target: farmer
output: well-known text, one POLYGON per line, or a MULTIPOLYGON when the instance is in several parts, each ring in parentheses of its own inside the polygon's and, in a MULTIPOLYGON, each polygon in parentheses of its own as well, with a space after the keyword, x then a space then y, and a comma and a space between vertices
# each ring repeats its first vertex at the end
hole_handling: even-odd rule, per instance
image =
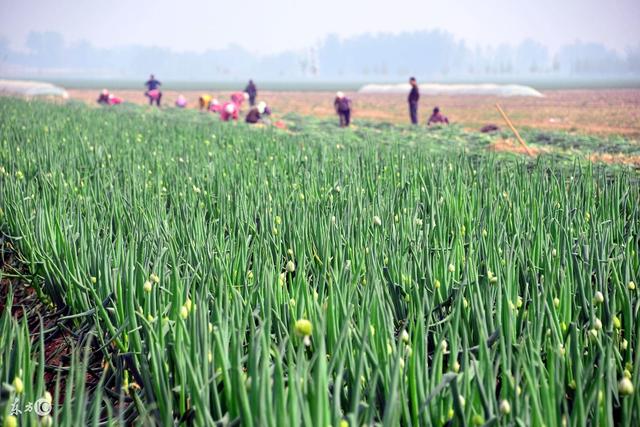
POLYGON ((122 103, 122 99, 117 97, 112 94, 111 95, 107 89, 103 89, 97 101, 99 104, 104 105, 115 105, 120 104, 122 103))
POLYGON ((149 80, 144 84, 147 88, 145 94, 149 99, 149 105, 153 105, 154 100, 159 108, 161 101, 162 93, 159 89, 162 83, 155 79, 154 75, 151 73, 149 80))
POLYGON ((246 92, 236 92, 231 95, 231 100, 238 108, 238 110, 244 101, 249 99, 249 94, 246 92))
POLYGON ((239 116, 239 107, 233 102, 226 102, 220 110, 220 119, 226 122, 232 120, 237 121, 239 116))
POLYGON ((351 100, 345 96, 343 92, 340 91, 336 93, 336 97, 334 101, 334 107, 340 119, 340 127, 347 127, 350 125, 351 109, 351 100))
POLYGON ((108 105, 109 103, 109 92, 106 88, 101 91, 101 92, 98 99, 97 100, 98 103, 102 105, 108 105))
POLYGON ((428 121, 428 125, 429 127, 432 123, 437 124, 449 124, 449 122, 448 118, 441 113, 439 107, 436 106, 433 110, 433 112, 431 116, 428 121))
POLYGON ((252 108, 255 104, 255 102, 257 94, 257 89, 253 81, 253 80, 250 79, 247 86, 246 85, 245 92, 248 94, 249 98, 249 103, 252 108))
POLYGON ((245 118, 246 123, 252 124, 263 123, 268 124, 265 116, 269 116, 271 114, 271 110, 265 102, 259 102, 257 106, 252 106, 245 118))
POLYGON ((147 87, 147 91, 144 93, 149 99, 149 105, 153 105, 154 100, 158 108, 160 105, 160 101, 162 98, 162 93, 159 88, 162 83, 161 83, 151 74, 149 78, 144 85, 147 87))
POLYGON ((177 99, 175 103, 176 107, 181 108, 185 108, 187 105, 187 101, 185 97, 181 94, 180 94, 177 99))
POLYGON ((484 126, 480 129, 480 132, 485 133, 490 133, 499 131, 501 129, 496 125, 491 123, 484 126))
POLYGON ((222 109, 222 105, 219 102, 217 98, 213 98, 210 102, 209 104, 208 111, 215 113, 220 113, 222 109))
POLYGON ((204 110, 208 110, 212 99, 212 96, 208 94, 201 94, 199 98, 199 107, 201 111, 204 110))
POLYGON ((411 121, 413 125, 418 125, 418 104, 420 96, 418 86, 415 77, 412 77, 408 80, 411 86, 411 90, 408 97, 408 101, 411 121))

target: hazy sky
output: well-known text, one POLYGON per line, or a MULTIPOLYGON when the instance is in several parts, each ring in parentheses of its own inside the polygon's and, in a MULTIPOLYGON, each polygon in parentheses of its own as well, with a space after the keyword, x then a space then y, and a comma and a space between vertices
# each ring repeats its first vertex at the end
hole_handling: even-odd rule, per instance
POLYGON ((162 46, 177 50, 200 51, 219 48, 235 43, 255 53, 268 53, 310 46, 330 33, 347 36, 370 32, 397 32, 427 29, 443 29, 468 42, 469 46, 518 42, 528 37, 542 42, 553 50, 564 44, 577 40, 601 42, 622 52, 625 47, 640 43, 640 0, 456 0, 451 2, 427 0, 318 0, 313 1, 277 0, 229 0, 225 1, 181 0, 118 0, 106 1, 84 0, 0 0, 0 36, 6 38, 14 48, 24 48, 25 37, 31 30, 61 32, 67 41, 86 40, 101 48, 133 44, 162 46))

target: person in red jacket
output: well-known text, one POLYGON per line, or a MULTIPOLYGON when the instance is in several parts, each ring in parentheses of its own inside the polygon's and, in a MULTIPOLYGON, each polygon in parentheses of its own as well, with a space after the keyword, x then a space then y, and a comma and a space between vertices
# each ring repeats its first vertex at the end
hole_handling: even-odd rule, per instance
POLYGON ((439 107, 436 106, 433 110, 433 112, 427 123, 429 127, 432 123, 435 124, 449 124, 449 122, 448 118, 441 113, 439 107))
POLYGON ((239 116, 239 107, 233 102, 226 102, 222 107, 220 111, 220 119, 226 122, 232 120, 237 121, 239 116))

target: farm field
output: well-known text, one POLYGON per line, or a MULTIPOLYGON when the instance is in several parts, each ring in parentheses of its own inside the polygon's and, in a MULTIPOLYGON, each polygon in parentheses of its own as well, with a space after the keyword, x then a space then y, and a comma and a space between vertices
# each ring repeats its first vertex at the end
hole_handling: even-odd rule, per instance
MULTIPOLYGON (((640 89, 574 89, 570 90, 543 90, 544 98, 531 98, 523 97, 503 98, 483 96, 441 96, 433 97, 423 96, 420 106, 421 121, 425 124, 433 106, 437 105, 452 121, 468 129, 477 130, 489 123, 504 125, 494 106, 497 101, 503 106, 518 127, 526 127, 551 131, 566 131, 584 134, 605 135, 622 135, 636 140, 640 140, 640 89)), ((269 103, 276 113, 285 115, 293 112, 321 118, 334 117, 333 102, 334 92, 322 91, 267 91, 259 93, 259 97, 269 103)), ((346 91, 347 95, 354 100, 354 121, 371 120, 400 124, 408 123, 406 95, 386 94, 361 94, 346 91)), ((222 100, 229 97, 230 91, 217 91, 209 89, 176 91, 167 87, 163 101, 170 107, 180 93, 185 95, 193 108, 197 108, 197 100, 201 93, 208 92, 222 100)), ((70 97, 94 105, 100 88, 94 89, 68 89, 70 97)), ((142 90, 112 90, 115 94, 124 98, 126 102, 143 105, 147 102, 142 90)))
MULTIPOLYGON (((639 158, 637 103, 631 112, 620 107, 619 129, 580 133, 540 126, 507 100, 513 119, 526 125, 522 134, 539 157, 523 157, 508 143, 509 134, 488 135, 464 131, 487 119, 479 103, 461 125, 425 130, 363 118, 354 129, 338 129, 332 118, 296 107, 286 111, 275 94, 272 103, 289 126, 288 130, 221 123, 209 114, 171 109, 159 110, 124 104, 121 108, 90 108, 80 103, 59 105, 0 98, 0 242, 3 264, 0 274, 0 415, 6 422, 15 402, 22 408, 21 425, 164 425, 323 426, 514 425, 525 426, 640 425, 640 326, 638 288, 640 276, 640 175, 633 159, 639 158), (23 405, 44 398, 54 409, 43 418, 23 405), (614 157, 633 161, 599 162, 614 157)), ((571 127, 592 120, 576 112, 571 127)), ((394 123, 405 111, 385 109, 394 123)))

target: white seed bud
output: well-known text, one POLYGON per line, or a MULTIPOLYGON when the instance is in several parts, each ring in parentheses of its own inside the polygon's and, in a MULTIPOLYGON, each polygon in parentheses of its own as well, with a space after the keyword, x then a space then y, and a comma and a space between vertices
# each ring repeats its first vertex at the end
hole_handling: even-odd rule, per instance
POLYGON ((511 407, 509 401, 508 401, 505 399, 500 402, 500 412, 505 415, 508 415, 511 411, 511 407))
POLYGON ((633 394, 634 388, 633 384, 632 383, 629 378, 625 377, 623 377, 620 381, 618 385, 618 389, 620 394, 624 396, 633 394))
POLYGON ((594 302, 600 304, 604 302, 604 296, 601 291, 597 291, 594 296, 594 302))

